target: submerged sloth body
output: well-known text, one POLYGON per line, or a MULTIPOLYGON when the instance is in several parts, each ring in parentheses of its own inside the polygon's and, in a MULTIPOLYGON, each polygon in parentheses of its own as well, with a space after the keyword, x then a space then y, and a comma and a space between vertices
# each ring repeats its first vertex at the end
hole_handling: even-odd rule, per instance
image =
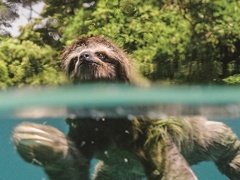
MULTIPOLYGON (((131 117, 133 118, 121 117, 82 118, 75 116, 70 116, 66 120, 70 127, 69 134, 66 136, 55 128, 49 126, 32 123, 23 123, 16 127, 13 134, 13 141, 20 155, 27 161, 42 166, 51 179, 64 180, 96 179, 97 180, 135 180, 147 178, 151 180, 170 179, 197 179, 189 166, 202 161, 214 161, 220 171, 231 179, 235 180, 240 179, 240 143, 235 134, 224 124, 219 122, 209 121, 202 117, 168 117, 164 119, 154 119, 142 117, 131 117), (91 160, 97 157, 100 161, 95 168, 95 173, 93 177, 89 175, 91 160)), ((74 84, 89 82, 118 82, 132 84, 136 84, 135 76, 133 74, 131 62, 125 53, 113 43, 109 40, 101 36, 96 36, 78 39, 64 50, 63 57, 63 68, 66 73, 74 84)))
POLYGON ((90 119, 67 119, 68 124, 70 125, 70 129, 69 136, 78 146, 77 147, 81 152, 87 159, 92 159, 93 157, 101 161, 97 164, 96 173, 94 179, 114 179, 118 178, 123 179, 142 179, 145 175, 144 168, 140 160, 134 152, 135 147, 134 146, 135 139, 134 134, 134 130, 130 125, 133 123, 129 120, 126 120, 126 118, 100 118, 94 119, 88 118, 90 119))

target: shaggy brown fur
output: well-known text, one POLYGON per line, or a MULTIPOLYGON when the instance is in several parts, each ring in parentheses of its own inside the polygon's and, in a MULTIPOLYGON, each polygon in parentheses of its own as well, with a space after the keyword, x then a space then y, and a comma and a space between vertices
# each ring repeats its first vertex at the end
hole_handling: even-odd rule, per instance
POLYGON ((131 63, 129 59, 122 49, 121 49, 107 39, 100 36, 95 37, 87 38, 82 37, 77 39, 73 44, 65 48, 63 55, 63 69, 72 80, 76 83, 89 81, 93 82, 94 81, 102 81, 125 82, 131 82, 132 80, 131 74, 132 67, 131 63))
MULTIPOLYGON (((178 179, 180 180, 197 179, 189 166, 198 162, 211 160, 215 162, 220 171, 232 179, 240 179, 240 143, 231 129, 222 123, 218 122, 209 121, 201 117, 169 117, 165 119, 133 118, 122 117, 72 118, 68 117, 66 121, 69 125, 70 129, 68 136, 66 136, 58 130, 49 126, 32 123, 23 123, 16 127, 13 134, 13 141, 20 155, 27 161, 42 166, 51 179, 61 179, 65 180, 70 179, 76 180, 80 179, 113 180, 137 180, 146 177, 152 180, 169 179, 178 179), (96 171, 93 177, 90 177, 89 172, 90 162, 94 157, 100 160, 96 167, 96 171)), ((129 59, 126 54, 111 41, 101 36, 95 36, 93 37, 86 37, 77 39, 74 43, 66 48, 63 54, 63 68, 66 73, 74 83, 96 82, 124 82, 132 84, 134 82, 131 70, 132 66, 129 59)))

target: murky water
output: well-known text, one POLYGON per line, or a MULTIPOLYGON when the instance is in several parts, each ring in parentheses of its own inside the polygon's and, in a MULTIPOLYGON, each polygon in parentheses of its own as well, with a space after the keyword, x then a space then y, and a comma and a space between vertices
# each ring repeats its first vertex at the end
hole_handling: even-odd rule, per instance
MULTIPOLYGON (((35 103, 34 107, 30 102, 30 108, 26 106, 16 106, 13 108, 6 108, 2 110, 3 104, 1 104, 0 109, 1 114, 0 117, 0 157, 1 161, 0 166, 0 179, 17 180, 22 180, 29 179, 40 180, 47 179, 47 177, 41 168, 24 162, 17 153, 11 142, 11 135, 14 127, 24 121, 29 121, 44 124, 51 125, 58 128, 66 134, 68 132, 68 128, 64 120, 67 114, 67 110, 61 105, 56 108, 51 107, 47 107, 41 104, 41 108, 37 107, 35 103)), ((116 116, 126 116, 130 118, 134 115, 141 115, 143 114, 154 118, 159 117, 164 117, 170 115, 200 115, 207 116, 209 119, 223 122, 232 128, 232 129, 240 139, 240 99, 238 104, 237 101, 232 102, 210 103, 201 104, 195 103, 188 103, 184 104, 171 102, 163 104, 159 103, 156 107, 156 103, 152 106, 143 106, 143 104, 139 104, 136 106, 121 106, 115 103, 111 108, 102 107, 94 108, 89 107, 81 108, 76 107, 69 112, 80 117, 90 116, 93 117, 116 116)), ((192 166, 195 173, 200 180, 227 180, 228 178, 219 172, 213 163, 205 162, 192 166)), ((101 102, 96 103, 101 105, 101 102)), ((4 102, 7 102, 6 98, 4 102)))

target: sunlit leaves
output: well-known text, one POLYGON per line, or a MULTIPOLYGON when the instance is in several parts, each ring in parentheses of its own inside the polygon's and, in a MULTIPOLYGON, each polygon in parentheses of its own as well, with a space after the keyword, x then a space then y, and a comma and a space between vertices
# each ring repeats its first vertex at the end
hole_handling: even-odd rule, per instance
POLYGON ((233 85, 234 84, 240 85, 240 74, 235 74, 237 75, 234 75, 224 79, 223 80, 225 83, 233 85))
POLYGON ((48 46, 44 46, 42 47, 37 45, 30 41, 20 41, 16 40, 16 41, 10 39, 1 43, 0 48, 1 53, 4 54, 0 58, 1 65, 0 69, 0 73, 3 75, 0 80, 0 84, 2 84, 5 86, 13 86, 36 85, 44 85, 48 84, 51 85, 58 84, 62 81, 62 77, 61 73, 58 73, 58 69, 59 69, 57 61, 58 60, 53 58, 56 57, 56 52, 48 46), (7 75, 7 80, 5 79, 7 75))

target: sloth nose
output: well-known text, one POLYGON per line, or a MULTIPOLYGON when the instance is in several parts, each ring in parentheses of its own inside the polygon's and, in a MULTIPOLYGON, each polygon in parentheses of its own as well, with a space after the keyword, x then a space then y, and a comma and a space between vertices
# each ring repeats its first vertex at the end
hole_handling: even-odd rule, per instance
POLYGON ((85 60, 89 61, 91 58, 91 53, 89 51, 85 51, 81 53, 80 52, 79 59, 81 60, 85 60))

